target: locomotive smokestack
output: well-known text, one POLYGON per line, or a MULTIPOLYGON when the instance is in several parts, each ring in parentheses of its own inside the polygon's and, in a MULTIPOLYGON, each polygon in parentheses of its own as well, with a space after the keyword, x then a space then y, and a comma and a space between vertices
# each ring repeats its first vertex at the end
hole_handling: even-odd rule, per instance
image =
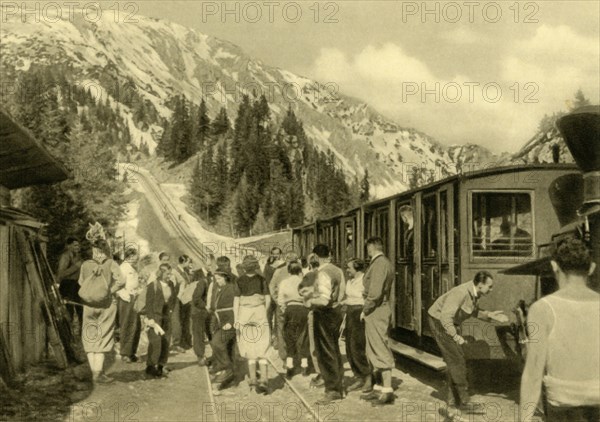
MULTIPOLYGON (((575 110, 570 114, 558 119, 557 125, 574 159, 583 172, 583 204, 578 213, 587 215, 586 225, 588 231, 589 241, 592 251, 592 259, 596 264, 600 264, 600 206, 600 106, 587 106, 575 110)), ((600 293, 600 270, 596 269, 590 279, 590 287, 600 293)))
POLYGON ((584 192, 583 197, 584 207, 588 207, 596 204, 600 204, 600 106, 585 106, 577 109, 567 115, 560 118, 556 124, 564 139, 574 159, 583 172, 584 186, 584 192))

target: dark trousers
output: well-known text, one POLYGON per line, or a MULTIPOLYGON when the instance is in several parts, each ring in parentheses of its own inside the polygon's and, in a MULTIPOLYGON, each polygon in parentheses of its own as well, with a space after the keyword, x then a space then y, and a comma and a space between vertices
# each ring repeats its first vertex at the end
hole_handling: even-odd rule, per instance
MULTIPOLYGON (((59 288, 59 292, 62 298, 76 303, 81 303, 81 300, 78 294, 79 289, 79 285, 77 280, 61 280, 59 288)), ((79 322, 78 321, 80 332, 82 327, 83 319, 83 306, 80 306, 68 304, 67 303, 66 308, 72 322, 74 320, 75 314, 77 314, 79 322)))
POLYGON ((566 421, 573 422, 596 422, 600 421, 600 407, 589 406, 569 407, 559 407, 546 403, 546 422, 562 422, 566 421))
POLYGON ((156 321, 161 327, 165 331, 165 335, 159 335, 155 333, 154 329, 151 328, 147 330, 148 336, 147 366, 152 366, 156 365, 165 366, 168 360, 171 334, 169 313, 167 305, 164 306, 162 320, 156 321))
POLYGON ((346 343, 346 355, 354 375, 358 377, 366 377, 371 375, 372 371, 366 355, 366 346, 365 323, 359 319, 363 309, 362 305, 348 305, 346 315, 346 333, 345 337, 346 343))
POLYGON ((440 321, 429 316, 429 321, 430 327, 443 358, 447 366, 446 371, 446 377, 448 392, 448 404, 461 404, 468 403, 470 399, 468 387, 466 361, 463 349, 445 331, 440 321))
POLYGON ((140 338, 141 330, 141 324, 139 316, 134 310, 134 306, 136 298, 132 298, 129 303, 118 297, 118 310, 120 330, 120 352, 121 356, 134 356, 137 350, 140 338))
POLYGON ((185 304, 180 303, 180 328, 181 330, 179 346, 185 349, 192 348, 192 343, 191 320, 191 313, 192 307, 191 303, 185 304))
POLYGON ((236 330, 227 330, 217 329, 213 334, 211 342, 213 367, 215 371, 229 370, 233 371, 237 353, 236 334, 236 330))
POLYGON ((212 341, 212 335, 215 329, 213 321, 214 317, 211 313, 207 313, 205 320, 205 332, 209 342, 212 341))
POLYGON ((294 358, 295 361, 299 361, 303 358, 310 359, 310 348, 308 334, 308 317, 309 309, 302 305, 293 305, 287 307, 284 313, 283 329, 287 353, 287 357, 294 358))
POLYGON ((198 358, 203 358, 205 354, 205 344, 206 322, 208 316, 208 312, 200 312, 192 314, 191 318, 192 322, 192 326, 193 346, 194 352, 198 358))
POLYGON ((287 354, 284 333, 284 317, 282 309, 278 305, 275 312, 275 326, 277 338, 278 355, 282 360, 286 360, 287 354))
POLYGON ((319 308, 314 310, 314 327, 315 349, 321 374, 324 380, 326 392, 333 391, 343 393, 343 364, 342 357, 338 342, 340 333, 340 329, 343 318, 342 311, 338 308, 319 308))

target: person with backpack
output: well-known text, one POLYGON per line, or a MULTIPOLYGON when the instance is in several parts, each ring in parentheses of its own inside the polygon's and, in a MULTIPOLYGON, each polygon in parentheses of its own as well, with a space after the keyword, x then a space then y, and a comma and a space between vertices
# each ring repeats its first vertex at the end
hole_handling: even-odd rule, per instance
POLYGON ((81 267, 79 281, 79 295, 84 305, 82 331, 82 342, 92 371, 94 383, 109 383, 115 381, 104 373, 104 366, 105 354, 113 351, 116 313, 117 309, 117 302, 114 294, 125 286, 125 280, 117 263, 110 259, 111 253, 109 243, 104 239, 100 238, 92 241, 92 259, 84 261, 81 267))
POLYGON ((137 362, 138 359, 136 353, 139 343, 141 331, 141 325, 139 316, 135 308, 135 303, 140 291, 139 275, 135 267, 138 259, 138 250, 134 247, 130 247, 124 253, 124 259, 120 266, 121 271, 126 281, 125 287, 117 292, 118 298, 118 310, 120 334, 120 353, 122 361, 128 363, 137 362))

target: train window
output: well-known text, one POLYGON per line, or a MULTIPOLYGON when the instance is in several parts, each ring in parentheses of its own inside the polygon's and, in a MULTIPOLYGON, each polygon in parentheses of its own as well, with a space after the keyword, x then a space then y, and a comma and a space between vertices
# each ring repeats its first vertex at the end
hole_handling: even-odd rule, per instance
POLYGON ((398 217, 397 222, 397 233, 396 237, 397 243, 396 250, 398 259, 410 259, 413 255, 413 250, 414 246, 413 239, 413 226, 414 218, 412 206, 405 204, 399 207, 397 213, 398 217))
POLYGON ((531 200, 531 196, 527 193, 483 192, 478 192, 472 194, 472 246, 473 256, 492 256, 503 257, 530 256, 533 252, 533 224, 531 200))
POLYGON ((355 229, 353 223, 345 223, 344 228, 344 234, 345 238, 344 243, 345 257, 347 260, 356 256, 355 249, 355 238, 354 233, 355 229))
POLYGON ((424 258, 435 258, 437 254, 438 236, 437 227, 436 196, 434 195, 423 198, 422 205, 422 212, 423 216, 422 225, 423 229, 422 234, 422 252, 424 258))
POLYGON ((377 232, 376 235, 382 238, 383 243, 384 253, 387 253, 388 247, 388 214, 387 209, 377 212, 377 219, 376 228, 377 232))

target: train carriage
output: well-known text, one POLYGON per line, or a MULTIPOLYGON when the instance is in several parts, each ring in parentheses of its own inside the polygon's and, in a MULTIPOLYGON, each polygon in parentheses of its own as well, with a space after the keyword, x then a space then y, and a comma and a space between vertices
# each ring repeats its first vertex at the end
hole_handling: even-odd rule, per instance
MULTIPOLYGON (((561 228, 558 216, 553 212, 548 190, 556 180, 566 177, 581 177, 576 166, 567 164, 536 164, 488 169, 455 176, 387 198, 368 203, 357 209, 294 229, 292 241, 301 254, 307 255, 316 243, 326 243, 332 248, 335 263, 342 265, 352 256, 366 258, 365 240, 371 236, 380 236, 384 242, 386 255, 395 262, 396 276, 392 297, 394 307, 391 336, 396 340, 424 350, 436 350, 426 319, 427 310, 439 296, 460 283, 469 281, 478 270, 488 270, 495 276, 494 292, 481 299, 481 308, 501 310, 510 315, 519 301, 531 302, 540 295, 539 279, 533 275, 503 274, 511 267, 535 261, 538 256, 538 246, 561 228)), ((469 358, 493 359, 516 358, 518 350, 515 331, 509 325, 499 326, 471 318, 463 324, 464 335, 472 337, 468 353, 469 358)))

